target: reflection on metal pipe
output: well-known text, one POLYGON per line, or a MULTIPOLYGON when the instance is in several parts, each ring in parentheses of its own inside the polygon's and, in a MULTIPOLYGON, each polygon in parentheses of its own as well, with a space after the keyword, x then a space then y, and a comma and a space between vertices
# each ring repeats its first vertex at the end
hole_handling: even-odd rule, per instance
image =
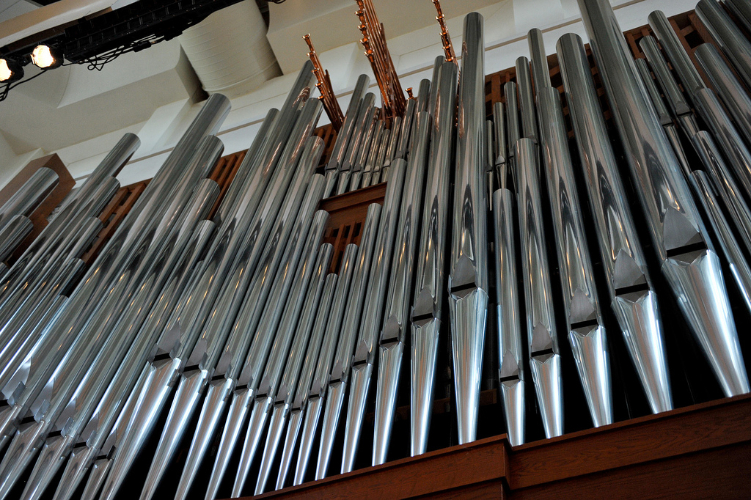
POLYGON ((706 28, 736 69, 747 86, 751 86, 751 43, 734 23, 728 14, 719 3, 714 0, 700 0, 695 7, 695 11, 702 23, 706 28))
POLYGON ((426 452, 433 398, 439 338, 445 295, 445 256, 449 211, 449 188, 453 153, 454 117, 456 103, 457 65, 453 62, 443 62, 440 67, 436 85, 431 88, 436 95, 436 108, 429 110, 433 114, 425 200, 422 215, 414 301, 411 313, 411 428, 410 450, 412 457, 426 452))
POLYGON ((529 361, 546 436, 549 438, 563 435, 563 408, 560 357, 551 288, 544 232, 542 225, 542 212, 539 188, 537 156, 535 143, 530 139, 524 138, 517 142, 515 155, 519 182, 518 190, 519 194, 518 211, 527 319, 526 320, 529 361))
POLYGON ((497 317, 499 345, 499 371, 500 395, 503 402, 507 435, 512 446, 523 444, 525 439, 525 382, 520 312, 517 285, 516 260, 516 243, 514 223, 514 203, 513 194, 508 188, 502 188, 494 192, 493 203, 496 283, 497 297, 497 317))
POLYGON ((662 11, 657 10, 653 12, 648 16, 649 24, 666 53, 669 61, 670 61, 686 91, 690 98, 694 91, 704 87, 704 83, 695 67, 685 51, 673 28, 665 15, 662 11))
MULTIPOLYGON (((285 484, 300 431, 302 427, 303 413, 307 403, 308 396, 323 343, 329 317, 329 313, 334 296, 339 275, 329 273, 325 278, 319 302, 309 309, 306 308, 300 321, 307 328, 312 328, 309 342, 305 350, 303 363, 295 387, 291 387, 285 398, 289 405, 288 427, 282 451, 280 464, 275 489, 282 489, 285 484)), ((306 307, 309 301, 313 299, 306 299, 306 307)))
POLYGON ((521 119, 521 137, 531 139, 537 144, 538 134, 535 107, 534 103, 535 101, 530 72, 530 64, 527 57, 522 56, 516 59, 516 83, 519 94, 519 103, 521 119))
MULTIPOLYGON (((352 282, 336 350, 330 370, 326 379, 325 411, 315 477, 321 479, 326 476, 346 390, 349 379, 353 348, 359 329, 363 306, 368 285, 369 274, 379 225, 381 205, 371 204, 368 208, 368 214, 363 228, 357 260, 354 266, 352 282)), ((402 160, 393 165, 397 172, 401 169, 402 160)), ((387 190, 398 182, 389 183, 387 190)))
POLYGON ((576 189, 568 142, 558 90, 551 87, 537 91, 540 131, 540 147, 545 167, 549 197, 551 205, 562 291, 569 338, 577 369, 585 394, 594 426, 608 425, 613 422, 613 415, 609 357, 606 334, 599 306, 591 262, 584 233, 578 194, 576 189))
POLYGON ((694 53, 697 59, 718 95, 735 122, 738 132, 742 134, 747 144, 751 144, 751 99, 725 62, 715 47, 708 42, 699 46, 694 53))
MULTIPOLYGON (((372 463, 376 465, 386 462, 393 419, 396 407, 396 399, 402 359, 407 336, 417 257, 418 232, 421 226, 422 206, 431 122, 431 114, 420 110, 416 115, 415 142, 410 153, 407 177, 399 211, 399 224, 396 233, 385 311, 382 322, 375 323, 375 332, 381 329, 378 350, 379 356, 372 463)), ((375 362, 375 338, 371 338, 374 344, 369 346, 368 363, 375 362)), ((356 352, 355 362, 362 360, 362 352, 356 352)))
POLYGON ((486 155, 485 144, 484 62, 483 19, 479 13, 470 13, 465 17, 458 102, 458 115, 462 117, 457 126, 456 167, 451 248, 450 273, 448 282, 454 381, 456 397, 459 443, 464 444, 475 440, 479 402, 480 383, 488 299, 488 256, 484 164, 486 155))
POLYGON ((627 153, 626 158, 637 186, 636 190, 649 227, 654 249, 661 264, 661 269, 676 297, 679 306, 706 355, 726 395, 745 393, 750 390, 717 256, 705 234, 705 230, 669 143, 651 107, 646 100, 643 84, 638 81, 633 60, 621 38, 621 32, 611 6, 603 0, 578 0, 590 41, 614 115, 618 131, 627 153))
POLYGON ((344 319, 347 301, 358 254, 358 247, 351 243, 345 249, 340 266, 336 289, 332 300, 330 312, 328 317, 320 316, 316 319, 316 330, 323 328, 325 332, 320 352, 311 383, 309 392, 302 397, 307 398, 307 403, 304 407, 303 428, 294 478, 294 485, 302 484, 305 479, 321 412, 325 399, 328 379, 339 338, 341 326, 344 319))

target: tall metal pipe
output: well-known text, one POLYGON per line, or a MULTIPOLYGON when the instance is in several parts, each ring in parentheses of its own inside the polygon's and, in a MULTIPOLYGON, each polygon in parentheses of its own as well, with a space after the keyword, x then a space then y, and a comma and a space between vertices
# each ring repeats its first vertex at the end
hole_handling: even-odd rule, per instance
POLYGON ((747 86, 751 86, 751 43, 734 23, 728 14, 716 0, 700 0, 696 6, 695 11, 702 23, 707 29, 736 69, 747 86))
POLYGON ((749 387, 717 255, 713 250, 670 145, 647 98, 643 85, 638 81, 632 57, 628 53, 611 6, 603 0, 578 0, 592 47, 614 115, 615 122, 625 149, 628 164, 637 187, 636 191, 650 231, 650 235, 663 273, 677 299, 680 308, 708 359, 726 395, 746 393, 749 387))
POLYGON ((438 346, 445 294, 445 270, 449 209, 449 191, 454 139, 454 116, 456 107, 457 65, 453 62, 444 62, 440 67, 438 80, 432 91, 436 93, 436 106, 432 109, 431 136, 425 198, 421 222, 414 300, 411 312, 411 426, 410 452, 413 457, 426 452, 437 365, 438 346))
POLYGON ((475 440, 479 402, 480 383, 488 299, 488 252, 484 170, 485 156, 484 50, 482 15, 470 12, 465 18, 458 102, 459 121, 457 130, 456 167, 451 247, 450 273, 448 282, 452 348, 459 443, 464 444, 475 440))
POLYGON ((546 240, 542 224, 542 210, 540 197, 536 146, 531 138, 521 138, 516 145, 516 161, 518 180, 519 205, 518 212, 527 320, 526 322, 529 362, 545 432, 547 438, 559 436, 563 434, 563 408, 560 354, 553 302, 551 294, 550 269, 546 253, 546 240))
POLYGON ((540 148, 545 169, 552 214, 565 315, 568 329, 568 337, 594 426, 608 425, 613 422, 612 395, 610 377, 610 364, 607 339, 597 295, 592 264, 588 250, 568 145, 568 140, 558 90, 551 87, 538 90, 537 96, 540 130, 540 148))
MULTIPOLYGON (((368 285, 369 274, 377 237, 382 206, 372 203, 368 208, 368 214, 362 229, 361 241, 357 259, 354 265, 352 281, 338 341, 330 370, 325 379, 326 389, 322 386, 320 391, 326 390, 325 398, 325 411, 316 470, 316 480, 326 476, 347 385, 349 381, 352 353, 361 320, 363 306, 368 285)), ((399 171, 401 162, 397 162, 395 168, 399 171)))
POLYGON ((288 425, 282 451, 278 474, 275 487, 278 490, 284 488, 292 462, 293 455, 301 429, 309 393, 323 344, 325 339, 326 327, 338 280, 338 274, 331 273, 326 276, 320 298, 314 309, 306 309, 300 321, 307 327, 309 324, 312 330, 297 381, 287 394, 285 400, 289 406, 288 425))
POLYGON ((19 215, 28 217, 37 207, 52 191, 57 185, 59 181, 59 176, 52 169, 45 167, 41 167, 33 173, 29 179, 9 198, 7 202, 0 207, 0 228, 4 227, 10 220, 19 215))
POLYGON ((699 46, 694 53, 701 67, 710 80, 712 86, 736 124, 738 132, 743 136, 747 144, 751 144, 751 99, 715 47, 711 44, 706 43, 699 46))
MULTIPOLYGON (((342 323, 344 319, 349 292, 359 252, 357 245, 349 244, 345 249, 340 265, 336 288, 333 297, 328 317, 319 316, 316 321, 316 329, 324 328, 325 332, 320 351, 308 392, 305 396, 307 403, 304 408, 303 425, 293 484, 298 485, 303 483, 306 476, 321 413, 326 396, 326 392, 329 375, 338 343, 342 323)), ((371 219, 376 216, 372 214, 371 219)))
POLYGON ((538 134, 535 107, 535 94, 532 87, 529 58, 522 56, 516 59, 516 85, 518 90, 521 121, 521 137, 532 139, 537 145, 538 141, 538 134))
POLYGON ((657 10, 648 15, 649 24, 655 34, 677 74, 686 91, 690 99, 692 94, 696 89, 704 87, 704 83, 688 55, 685 51, 670 22, 662 11, 657 10))

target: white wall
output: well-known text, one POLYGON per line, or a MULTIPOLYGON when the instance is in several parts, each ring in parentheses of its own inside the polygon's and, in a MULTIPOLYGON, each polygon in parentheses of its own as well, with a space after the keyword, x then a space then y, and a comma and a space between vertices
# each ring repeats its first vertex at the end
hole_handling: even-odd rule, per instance
MULTIPOLYGON (((86 177, 125 131, 137 133, 142 141, 141 146, 119 177, 123 185, 152 177, 202 105, 194 104, 184 95, 172 102, 152 107, 146 118, 117 130, 113 128, 98 136, 53 150, 59 153, 75 178, 86 177)), ((575 2, 571 0, 507 0, 490 4, 478 9, 485 17, 486 73, 492 73, 512 66, 519 55, 529 55, 525 35, 532 26, 543 29, 547 53, 553 53, 558 38, 565 33, 574 32, 587 39, 575 2), (545 17, 536 16, 544 10, 545 17)), ((295 71, 266 82, 255 92, 231 99, 233 109, 222 126, 219 136, 225 144, 225 155, 248 148, 269 108, 281 106, 296 76, 295 71)), ((388 44, 403 86, 418 88, 421 79, 430 78, 435 57, 442 54, 437 27, 434 23, 389 39, 388 44)), ((370 68, 358 42, 350 42, 319 53, 323 65, 330 73, 341 107, 345 110, 358 75, 364 72, 370 74, 370 68)), ((660 8, 669 16, 692 9, 696 2, 683 0, 631 0, 613 2, 623 31, 646 24, 648 13, 660 8)), ((448 25, 456 51, 460 52, 463 15, 449 18, 448 25)), ((107 114, 115 124, 129 103, 120 102, 98 112, 107 114)), ((301 0, 289 0, 280 6, 300 7, 301 0)), ((413 0, 400 2, 400 12, 404 13, 413 0)), ((371 91, 379 95, 371 73, 371 91)), ((1 142, 0 159, 6 159, 1 142)), ((320 124, 328 122, 324 112, 320 124)), ((433 8, 428 0, 419 0, 433 8)), ((387 15, 379 13, 382 22, 387 15)), ((449 17, 449 10, 444 7, 445 14, 449 17)), ((317 33, 311 33, 315 43, 317 33)))

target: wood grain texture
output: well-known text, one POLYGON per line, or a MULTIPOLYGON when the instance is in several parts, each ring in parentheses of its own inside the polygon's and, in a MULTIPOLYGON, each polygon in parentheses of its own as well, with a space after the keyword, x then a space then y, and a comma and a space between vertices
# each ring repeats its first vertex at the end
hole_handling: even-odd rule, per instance
POLYGON ((443 498, 456 499, 493 498, 547 499, 574 498, 750 498, 751 488, 746 479, 751 471, 751 394, 685 408, 511 448, 505 435, 498 436, 425 454, 266 494, 258 498, 290 499, 295 498, 331 499, 372 498, 443 498))

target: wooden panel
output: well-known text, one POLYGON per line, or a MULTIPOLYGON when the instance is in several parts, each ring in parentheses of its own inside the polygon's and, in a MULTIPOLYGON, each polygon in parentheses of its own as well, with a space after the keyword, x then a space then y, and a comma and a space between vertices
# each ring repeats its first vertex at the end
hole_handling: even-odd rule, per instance
POLYGON ((447 498, 468 498, 460 495, 458 488, 500 479, 505 476, 507 463, 506 452, 507 440, 496 438, 491 438, 468 444, 431 452, 415 458, 408 458, 303 485, 265 494, 257 498, 349 499, 356 498, 411 498, 428 495, 432 497, 440 492, 447 492, 447 498))
POLYGON ((0 192, 0 206, 7 202, 38 169, 45 167, 52 169, 57 174, 59 179, 57 185, 29 217, 33 224, 32 231, 7 260, 8 265, 14 263, 48 224, 47 219, 56 207, 61 203, 74 187, 75 181, 57 154, 52 154, 30 161, 0 192))
POLYGON ((685 408, 511 448, 505 435, 498 436, 405 459, 265 494, 261 498, 289 499, 294 498, 414 498, 418 497, 445 498, 591 498, 748 498, 750 490, 746 478, 751 471, 751 394, 685 408))

